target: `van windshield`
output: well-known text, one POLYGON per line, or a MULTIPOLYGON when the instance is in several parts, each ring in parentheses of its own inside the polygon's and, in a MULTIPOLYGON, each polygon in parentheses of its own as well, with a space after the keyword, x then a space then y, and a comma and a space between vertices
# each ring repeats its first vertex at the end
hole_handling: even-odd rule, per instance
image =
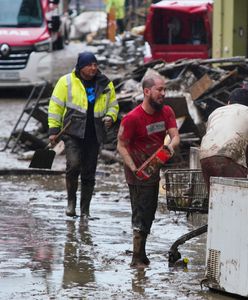
POLYGON ((41 5, 40 0, 17 0, 13 1, 9 0, 0 0, 0 26, 3 27, 40 27, 43 22, 43 18, 41 5))
POLYGON ((154 13, 153 31, 154 39, 155 44, 165 44, 169 45, 184 44, 189 44, 198 45, 207 43, 207 31, 204 20, 205 12, 193 13, 191 11, 185 12, 174 10, 160 9, 162 10, 157 9, 154 13))

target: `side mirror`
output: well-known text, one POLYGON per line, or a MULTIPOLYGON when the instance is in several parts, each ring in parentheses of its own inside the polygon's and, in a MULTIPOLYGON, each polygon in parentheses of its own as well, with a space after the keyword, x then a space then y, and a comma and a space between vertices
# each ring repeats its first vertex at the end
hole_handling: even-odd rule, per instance
POLYGON ((52 17, 51 21, 47 22, 49 23, 49 29, 54 32, 58 32, 61 24, 60 16, 52 16, 52 17))

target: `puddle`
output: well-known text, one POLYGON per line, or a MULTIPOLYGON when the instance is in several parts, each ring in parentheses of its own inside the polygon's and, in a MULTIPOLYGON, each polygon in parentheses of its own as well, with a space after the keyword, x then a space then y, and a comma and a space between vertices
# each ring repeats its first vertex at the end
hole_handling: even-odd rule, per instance
POLYGON ((189 258, 188 270, 169 268, 167 253, 174 241, 185 233, 190 231, 206 223, 207 216, 194 214, 187 219, 185 213, 167 212, 163 194, 161 194, 157 214, 150 234, 147 241, 147 253, 152 265, 144 270, 138 270, 130 268, 132 244, 131 215, 128 191, 123 175, 122 168, 117 164, 107 166, 100 163, 98 167, 96 190, 92 200, 91 211, 94 220, 85 221, 78 218, 73 219, 65 216, 64 212, 66 204, 65 180, 64 175, 0 176, 0 203, 1 207, 0 230, 0 282, 1 286, 0 299, 158 299, 232 299, 211 292, 207 289, 201 290, 200 281, 204 276, 206 235, 202 235, 191 240, 178 248, 182 255, 189 258))

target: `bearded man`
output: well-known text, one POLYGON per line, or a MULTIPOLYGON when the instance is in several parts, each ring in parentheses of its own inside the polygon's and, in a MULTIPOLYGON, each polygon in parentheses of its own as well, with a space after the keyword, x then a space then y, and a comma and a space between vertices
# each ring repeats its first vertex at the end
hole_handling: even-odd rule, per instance
POLYGON ((124 168, 126 180, 129 188, 131 204, 132 214, 133 242, 133 255, 131 265, 133 267, 146 267, 150 262, 146 254, 145 248, 147 236, 150 232, 157 208, 160 176, 159 169, 147 180, 143 181, 137 178, 135 174, 138 168, 156 151, 164 144, 165 136, 168 134, 170 138, 170 142, 168 146, 169 150, 172 156, 175 148, 179 145, 180 140, 176 122, 175 115, 171 107, 164 105, 165 87, 166 89, 165 79, 158 74, 154 74, 143 77, 142 84, 144 97, 143 102, 130 112, 122 119, 118 134, 118 141, 117 148, 124 161, 124 168))

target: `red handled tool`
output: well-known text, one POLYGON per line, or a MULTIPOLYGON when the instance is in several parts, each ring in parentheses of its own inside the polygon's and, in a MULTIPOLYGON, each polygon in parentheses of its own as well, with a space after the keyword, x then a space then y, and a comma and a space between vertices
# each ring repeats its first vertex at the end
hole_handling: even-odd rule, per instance
POLYGON ((163 165, 171 158, 171 154, 167 146, 165 145, 163 145, 150 157, 141 165, 135 173, 136 176, 141 180, 146 180, 150 178, 152 174, 153 174, 163 165))

